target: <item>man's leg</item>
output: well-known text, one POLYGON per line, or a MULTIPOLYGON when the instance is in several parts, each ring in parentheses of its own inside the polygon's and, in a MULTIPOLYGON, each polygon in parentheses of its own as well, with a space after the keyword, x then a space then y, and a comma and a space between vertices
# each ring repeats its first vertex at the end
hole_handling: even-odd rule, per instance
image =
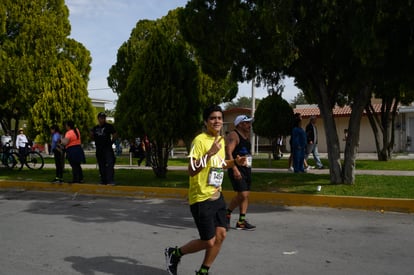
POLYGON ((205 257, 204 255, 203 265, 208 267, 212 267, 211 266, 219 253, 223 242, 226 236, 226 229, 223 227, 217 227, 216 230, 216 235, 213 239, 208 241, 209 243, 208 247, 206 248, 205 257), (213 243, 210 242, 213 241, 213 243))
POLYGON ((107 151, 105 154, 105 170, 106 182, 109 184, 114 184, 114 170, 115 160, 115 156, 112 150, 111 151, 107 151))
POLYGON ((100 152, 96 151, 96 157, 99 170, 100 179, 100 183, 102 184, 106 184, 104 176, 104 165, 103 156, 102 152, 100 152))
POLYGON ((167 261, 167 271, 171 274, 177 274, 177 266, 180 261, 180 259, 183 255, 195 253, 205 249, 205 253, 202 265, 202 267, 209 269, 213 263, 219 252, 221 248, 223 242, 226 236, 226 229, 223 227, 216 227, 216 232, 214 237, 209 240, 204 240, 198 239, 192 240, 186 244, 179 248, 167 248, 165 253, 167 261))
POLYGON ((312 152, 314 160, 315 160, 316 166, 318 168, 322 168, 323 166, 322 162, 321 162, 319 154, 317 145, 315 144, 312 152))

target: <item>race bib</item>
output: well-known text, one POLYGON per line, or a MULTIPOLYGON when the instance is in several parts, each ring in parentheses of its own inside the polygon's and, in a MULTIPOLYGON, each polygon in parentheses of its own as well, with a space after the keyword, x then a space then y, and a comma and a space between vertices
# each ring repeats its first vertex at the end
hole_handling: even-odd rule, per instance
POLYGON ((250 155, 246 155, 246 166, 248 167, 252 167, 252 156, 250 155))
POLYGON ((223 181, 224 175, 224 170, 221 168, 210 168, 209 174, 208 177, 208 185, 217 187, 221 186, 223 181))

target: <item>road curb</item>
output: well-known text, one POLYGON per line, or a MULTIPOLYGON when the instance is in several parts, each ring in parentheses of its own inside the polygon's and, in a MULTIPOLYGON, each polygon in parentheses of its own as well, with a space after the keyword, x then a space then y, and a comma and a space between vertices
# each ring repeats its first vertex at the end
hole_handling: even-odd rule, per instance
MULTIPOLYGON (((379 198, 365 197, 341 196, 312 195, 283 193, 250 192, 249 199, 250 203, 290 206, 307 206, 356 209, 376 211, 387 211, 407 213, 414 213, 414 200, 410 199, 379 198)), ((0 188, 10 190, 33 191, 61 192, 77 194, 91 195, 144 198, 159 198, 178 199, 187 200, 187 189, 180 188, 154 187, 126 186, 114 186, 83 184, 53 184, 41 182, 23 181, 0 181, 0 188)), ((226 200, 230 200, 234 195, 234 191, 222 191, 226 200)))

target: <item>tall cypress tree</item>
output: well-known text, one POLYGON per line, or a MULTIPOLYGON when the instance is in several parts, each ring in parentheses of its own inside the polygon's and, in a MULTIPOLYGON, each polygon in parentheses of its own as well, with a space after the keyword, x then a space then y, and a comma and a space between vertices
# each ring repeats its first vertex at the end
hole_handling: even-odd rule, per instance
POLYGON ((31 136, 45 137, 47 133, 46 127, 39 127, 38 122, 63 124, 63 120, 70 119, 84 123, 83 115, 77 115, 59 120, 51 114, 57 112, 63 113, 67 110, 83 106, 85 101, 90 105, 84 110, 90 112, 87 121, 91 121, 92 116, 90 99, 87 94, 87 83, 91 60, 89 52, 79 43, 68 38, 70 34, 69 11, 63 0, 39 0, 35 1, 15 0, 5 0, 0 3, 0 109, 3 119, 7 121, 26 119, 29 123, 31 136), (40 107, 40 103, 48 97, 47 93, 57 93, 56 87, 71 87, 79 85, 79 96, 73 97, 72 90, 59 91, 65 98, 65 104, 60 110, 52 109, 54 104, 50 104, 40 107), (62 65, 71 67, 68 71, 76 77, 64 77, 64 70, 59 69, 62 65), (62 81, 77 82, 79 83, 65 83, 55 84, 62 81), (75 98, 74 102, 67 97, 75 98), (51 118, 50 122, 45 118, 51 118))

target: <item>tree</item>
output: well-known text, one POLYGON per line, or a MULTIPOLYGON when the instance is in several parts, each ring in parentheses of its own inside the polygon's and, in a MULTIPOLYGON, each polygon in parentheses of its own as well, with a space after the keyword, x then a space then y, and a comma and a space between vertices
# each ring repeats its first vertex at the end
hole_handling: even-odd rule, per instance
POLYGON ((191 140, 197 132, 201 130, 202 124, 201 110, 206 106, 232 100, 237 93, 237 83, 226 75, 222 78, 214 80, 202 72, 194 53, 194 49, 184 41, 178 29, 177 11, 170 11, 167 16, 155 21, 139 21, 132 32, 129 40, 121 46, 118 52, 116 64, 111 67, 108 79, 108 84, 119 96, 115 113, 115 120, 120 134, 132 137, 146 134, 156 147, 156 157, 153 168, 156 175, 160 177, 165 177, 169 150, 174 142, 180 139, 184 140, 189 150, 191 140))
POLYGON ((198 116, 188 115, 197 113, 197 110, 192 108, 199 106, 197 94, 197 66, 188 56, 183 45, 173 43, 165 36, 161 30, 154 29, 148 39, 148 45, 144 50, 140 59, 135 63, 128 83, 127 90, 120 95, 118 102, 125 101, 125 95, 129 103, 136 102, 134 115, 151 141, 153 154, 151 162, 156 176, 165 178, 167 171, 167 163, 169 154, 174 143, 181 135, 181 131, 184 131, 188 124, 193 125, 198 121, 198 116))
POLYGON ((278 139, 285 136, 290 136, 291 134, 293 122, 293 110, 289 103, 285 100, 278 94, 272 94, 262 100, 259 105, 255 113, 255 120, 253 124, 253 128, 256 134, 260 136, 265 137, 269 139, 270 144, 272 144, 272 150, 275 157, 278 151, 278 139))
POLYGON ((414 100, 412 72, 413 56, 411 53, 414 47, 412 36, 414 17, 412 13, 413 5, 397 5, 393 2, 388 2, 381 15, 381 24, 377 31, 378 35, 385 38, 382 41, 387 44, 386 53, 375 73, 375 88, 374 92, 376 97, 382 99, 381 112, 379 118, 374 114, 374 110, 372 104, 368 104, 365 109, 374 133, 378 159, 384 161, 391 159, 394 145, 394 138, 395 120, 399 104, 409 104, 414 100))
POLYGON ((50 140, 50 132, 49 127, 54 124, 63 127, 65 121, 71 120, 75 122, 76 126, 80 129, 82 137, 89 137, 89 128, 93 125, 95 116, 93 107, 87 91, 86 84, 81 74, 70 61, 64 59, 56 66, 50 69, 51 79, 45 83, 41 91, 42 97, 34 104, 30 114, 33 119, 29 120, 29 129, 38 134, 38 139, 42 142, 50 140))
POLYGON ((143 49, 145 49, 147 41, 152 29, 156 26, 156 21, 146 20, 139 20, 133 30, 132 29, 131 35, 128 41, 124 42, 118 50, 117 55, 117 60, 115 64, 110 67, 108 79, 107 77, 109 88, 110 86, 115 94, 119 95, 124 91, 125 91, 132 68, 139 56, 143 49))
MULTIPOLYGON (((79 118, 78 123, 90 123, 93 114, 86 90, 91 60, 90 54, 83 45, 68 37, 70 33, 69 12, 63 0, 42 0, 36 1, 12 0, 5 0, 0 3, 0 109, 2 118, 9 126, 12 119, 16 120, 16 128, 20 119, 28 118, 33 136, 39 135, 40 141, 45 141, 50 132, 45 128, 48 123, 63 124, 63 113, 68 112, 65 120, 79 118), (56 98, 62 99, 64 104, 60 105, 54 102, 56 98), (54 109, 57 105, 61 108, 54 109), (79 107, 83 109, 75 110, 79 107), (74 97, 68 98, 69 95, 74 97)), ((86 128, 91 124, 81 126, 86 128)))
MULTIPOLYGON (((245 108, 251 108, 252 106, 252 98, 250 97, 239 97, 235 102, 234 100, 226 104, 225 107, 226 110, 232 108, 238 107, 245 108)), ((255 101, 255 107, 256 109, 261 101, 261 100, 256 98, 255 101)))
POLYGON ((291 102, 291 106, 301 105, 305 104, 309 104, 303 92, 299 92, 291 102))
POLYGON ((0 55, 2 75, 0 108, 3 114, 7 119, 14 118, 17 120, 28 115, 32 105, 40 96, 39 89, 39 85, 48 76, 48 70, 56 60, 57 55, 57 51, 61 46, 66 36, 70 35, 70 27, 68 17, 68 10, 63 0, 50 1, 44 0, 34 2, 21 0, 14 1, 6 0, 0 4, 0 55))
MULTIPOLYGON (((382 16, 385 12, 390 20, 395 17, 402 18, 397 14, 405 9, 412 11, 412 3, 400 4, 398 9, 392 9, 393 1, 366 2, 362 1, 247 1, 205 1, 193 0, 188 3, 181 15, 180 20, 185 38, 194 45, 209 73, 218 76, 227 70, 232 70, 232 75, 241 80, 247 80, 255 77, 274 84, 285 74, 294 78, 298 87, 302 89, 307 99, 318 104, 325 125, 331 183, 354 183, 355 161, 359 140, 359 127, 363 112, 370 99, 376 83, 374 75, 383 66, 389 39, 378 30, 387 28, 382 16), (332 111, 336 104, 343 105, 345 101, 350 103, 352 111, 348 127, 348 141, 346 145, 343 166, 340 159, 339 140, 332 111), (211 64, 220 69, 213 72, 211 64)), ((409 19, 403 21, 411 27, 409 19)))

